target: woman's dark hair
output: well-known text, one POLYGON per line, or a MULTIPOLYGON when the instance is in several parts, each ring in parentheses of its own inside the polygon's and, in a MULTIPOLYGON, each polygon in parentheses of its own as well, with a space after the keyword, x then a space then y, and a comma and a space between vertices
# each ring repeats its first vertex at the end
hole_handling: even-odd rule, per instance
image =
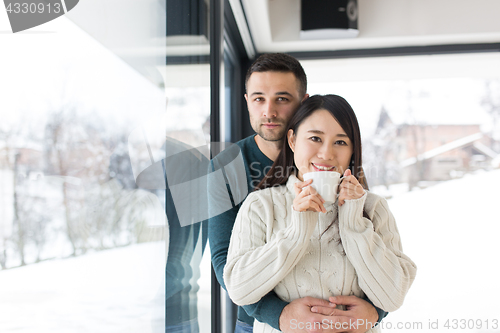
POLYGON ((297 59, 287 54, 281 53, 272 53, 268 54, 264 54, 257 58, 247 71, 245 81, 245 90, 247 89, 248 81, 253 72, 276 72, 291 73, 295 76, 299 83, 298 91, 301 99, 306 94, 307 88, 307 78, 303 67, 297 59))
POLYGON ((269 171, 263 179, 256 187, 256 189, 262 189, 274 186, 285 184, 292 173, 296 171, 293 154, 287 140, 287 133, 291 128, 295 136, 301 123, 318 110, 327 110, 336 120, 348 136, 353 146, 353 152, 350 163, 349 168, 351 172, 358 180, 365 190, 369 189, 367 183, 362 166, 362 151, 360 131, 356 116, 352 108, 344 98, 336 95, 315 95, 305 100, 290 120, 288 126, 282 148, 280 153, 269 171))

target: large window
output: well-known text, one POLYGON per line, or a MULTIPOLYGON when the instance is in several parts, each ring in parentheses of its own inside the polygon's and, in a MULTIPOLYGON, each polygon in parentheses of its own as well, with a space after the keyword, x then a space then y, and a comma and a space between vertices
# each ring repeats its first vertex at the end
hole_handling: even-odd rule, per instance
MULTIPOLYGON (((2 50, 0 57, 0 237, 0 308, 3 314, 0 323, 0 332, 164 332, 166 328, 187 324, 190 331, 210 332, 211 287, 209 251, 206 251, 206 226, 201 223, 204 207, 198 202, 191 202, 190 216, 182 215, 176 195, 187 193, 175 190, 181 185, 206 174, 209 155, 206 150, 210 141, 210 76, 208 30, 208 2, 200 1, 196 9, 198 28, 194 32, 174 29, 192 16, 180 8, 183 2, 168 1, 120 2, 120 8, 112 8, 112 4, 83 1, 68 15, 23 33, 0 35, 2 50), (173 25, 166 24, 167 14, 179 11, 173 25)), ((10 30, 6 16, 0 16, 0 30, 10 30)))
POLYGON ((147 121, 165 113, 165 92, 65 18, 61 18, 30 33, 0 36, 2 47, 0 88, 2 96, 0 100, 0 255, 0 307, 4 315, 0 321, 1 332, 123 332, 128 330, 148 332, 163 329, 164 319, 165 216, 162 198, 152 189, 140 188, 135 180, 130 154, 129 136, 147 121))

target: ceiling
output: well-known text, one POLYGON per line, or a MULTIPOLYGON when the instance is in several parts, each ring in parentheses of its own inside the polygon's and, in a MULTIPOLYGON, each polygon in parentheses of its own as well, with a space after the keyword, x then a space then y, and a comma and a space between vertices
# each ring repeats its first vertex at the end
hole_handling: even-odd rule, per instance
MULTIPOLYGON (((298 52, 347 51, 347 56, 342 60, 323 60, 317 63, 318 73, 323 73, 321 67, 330 69, 337 80, 366 79, 395 76, 412 77, 425 72, 444 77, 462 75, 466 72, 478 76, 500 76, 500 49, 494 45, 500 42, 500 1, 496 0, 399 0, 358 0, 358 36, 354 38, 307 40, 300 40, 300 0, 228 0, 248 55, 251 60, 259 53, 274 52, 298 52), (426 56, 418 59, 411 57, 393 57, 384 60, 372 58, 352 59, 352 53, 356 51, 386 48, 391 52, 391 48, 402 47, 462 44, 469 45, 487 43, 495 46, 494 51, 488 55, 457 57, 446 57, 426 56)), ((210 49, 208 40, 202 36, 192 36, 188 38, 166 37, 164 0, 143 0, 140 4, 133 0, 109 0, 104 3, 99 0, 86 0, 66 15, 85 31, 151 80, 159 84, 163 79, 156 68, 165 64, 165 56, 209 55, 210 49), (115 10, 119 4, 120 10, 115 10)), ((186 72, 179 66, 178 77, 186 79, 186 72)))
POLYGON ((243 12, 247 22, 247 27, 236 19, 242 35, 248 34, 244 30, 248 30, 253 42, 254 51, 246 45, 248 53, 326 51, 415 46, 458 44, 500 43, 500 21, 498 17, 500 10, 500 1, 492 0, 481 0, 472 2, 467 0, 357 0, 359 13, 358 20, 359 35, 354 38, 310 40, 300 40, 301 0, 229 0, 236 17, 243 12))

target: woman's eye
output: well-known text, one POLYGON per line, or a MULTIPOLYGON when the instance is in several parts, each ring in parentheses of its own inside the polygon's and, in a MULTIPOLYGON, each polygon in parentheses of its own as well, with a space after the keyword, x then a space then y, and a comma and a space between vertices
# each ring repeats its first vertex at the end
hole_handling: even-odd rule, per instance
POLYGON ((319 137, 315 136, 311 137, 310 136, 310 140, 312 140, 314 142, 320 142, 321 140, 319 137))
POLYGON ((347 143, 343 140, 338 140, 337 139, 336 144, 341 145, 347 145, 347 143))

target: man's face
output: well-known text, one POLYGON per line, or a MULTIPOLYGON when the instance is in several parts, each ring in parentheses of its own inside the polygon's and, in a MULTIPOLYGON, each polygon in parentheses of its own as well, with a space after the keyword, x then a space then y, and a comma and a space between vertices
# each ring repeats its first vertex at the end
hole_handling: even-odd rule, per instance
POLYGON ((299 83, 293 73, 287 73, 270 71, 268 72, 256 72, 252 73, 247 83, 247 94, 245 94, 250 117, 251 126, 256 133, 266 141, 278 141, 284 138, 287 124, 293 114, 300 105, 303 96, 299 96, 299 83))

